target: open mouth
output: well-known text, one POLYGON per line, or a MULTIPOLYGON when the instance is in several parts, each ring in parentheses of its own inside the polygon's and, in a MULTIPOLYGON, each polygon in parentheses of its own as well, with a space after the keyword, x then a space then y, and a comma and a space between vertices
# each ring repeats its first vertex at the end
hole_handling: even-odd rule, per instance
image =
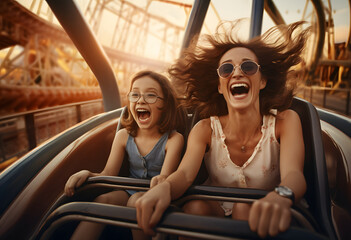
POLYGON ((230 90, 233 96, 237 95, 246 94, 249 92, 249 85, 245 83, 235 83, 230 86, 230 90))
POLYGON ((150 111, 146 109, 138 109, 136 110, 138 117, 138 119, 141 120, 145 120, 149 118, 150 116, 150 111))

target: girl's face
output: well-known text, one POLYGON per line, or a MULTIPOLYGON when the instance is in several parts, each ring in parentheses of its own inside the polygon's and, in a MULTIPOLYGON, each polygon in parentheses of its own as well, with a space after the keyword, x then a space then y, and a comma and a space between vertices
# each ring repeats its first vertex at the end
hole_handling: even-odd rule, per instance
POLYGON ((219 84, 218 89, 219 93, 223 94, 228 106, 230 106, 236 109, 244 109, 250 106, 254 106, 259 107, 259 91, 265 87, 266 81, 262 77, 260 70, 255 71, 258 63, 258 60, 255 54, 250 50, 246 48, 241 47, 237 47, 229 50, 221 57, 219 64, 219 68, 224 63, 228 63, 233 64, 234 68, 233 72, 231 72, 231 65, 226 65, 225 64, 226 68, 223 73, 232 73, 225 77, 219 77, 219 84), (254 61, 248 64, 240 65, 246 61, 254 61))
POLYGON ((149 76, 144 76, 134 81, 131 90, 129 94, 137 102, 132 102, 129 96, 129 106, 133 117, 138 125, 139 129, 150 129, 158 126, 161 116, 162 112, 161 108, 164 106, 163 99, 163 93, 160 84, 149 76), (138 95, 140 97, 137 101, 138 95))

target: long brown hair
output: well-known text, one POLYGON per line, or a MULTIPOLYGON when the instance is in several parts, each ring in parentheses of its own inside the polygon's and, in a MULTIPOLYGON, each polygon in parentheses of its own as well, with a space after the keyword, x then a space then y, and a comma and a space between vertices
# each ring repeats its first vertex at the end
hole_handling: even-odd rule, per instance
MULTIPOLYGON (((143 77, 147 76, 158 82, 161 87, 163 94, 163 100, 164 104, 162 108, 161 107, 162 113, 160 120, 158 124, 160 133, 164 133, 168 131, 177 130, 181 132, 184 125, 184 118, 183 114, 182 109, 179 105, 178 101, 176 97, 176 93, 168 78, 161 74, 157 73, 153 71, 144 70, 139 72, 132 78, 131 82, 130 91, 134 82, 139 79, 143 77)), ((132 136, 136 136, 138 126, 130 111, 129 103, 127 106, 127 110, 122 119, 122 124, 132 136)))
POLYGON ((205 35, 202 44, 197 45, 193 42, 178 60, 169 70, 169 74, 174 78, 177 88, 186 86, 185 98, 187 107, 196 107, 202 119, 211 116, 216 115, 220 116, 228 113, 227 105, 223 95, 218 93, 219 78, 217 74, 217 70, 220 59, 224 53, 233 48, 238 47, 242 47, 247 48, 254 52, 257 57, 262 75, 267 81, 266 87, 260 91, 260 111, 262 115, 267 115, 272 107, 281 111, 286 109, 290 106, 293 96, 293 88, 287 85, 288 74, 291 67, 298 64, 301 60, 300 56, 305 45, 309 30, 308 28, 295 35, 296 31, 304 22, 298 22, 285 26, 277 26, 270 29, 265 33, 248 41, 243 41, 236 39, 234 33, 239 22, 230 22, 230 27, 225 33, 220 33, 219 29, 223 29, 223 25, 220 25, 214 35, 205 35))

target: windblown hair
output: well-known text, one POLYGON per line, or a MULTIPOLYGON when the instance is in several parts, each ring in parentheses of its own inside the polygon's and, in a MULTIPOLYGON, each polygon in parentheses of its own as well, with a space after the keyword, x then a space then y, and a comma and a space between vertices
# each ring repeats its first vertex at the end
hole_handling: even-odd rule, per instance
POLYGON ((300 56, 304 48, 309 33, 309 29, 301 30, 303 22, 297 22, 289 25, 275 26, 262 35, 247 41, 243 41, 236 39, 235 31, 239 21, 234 22, 230 22, 230 28, 222 33, 219 33, 221 29, 225 28, 224 23, 218 26, 215 35, 205 35, 203 44, 196 45, 194 41, 190 46, 169 70, 169 73, 178 87, 186 86, 185 95, 187 107, 196 107, 201 119, 215 115, 219 116, 228 114, 227 104, 223 96, 218 92, 219 78, 217 74, 217 70, 221 57, 229 50, 236 47, 243 47, 251 50, 257 56, 262 76, 267 80, 266 87, 260 91, 259 99, 260 101, 260 113, 263 115, 268 115, 270 110, 274 108, 282 111, 290 107, 292 101, 294 88, 287 85, 288 75, 291 67, 298 64, 301 60, 300 56))
MULTIPOLYGON (((168 78, 158 73, 151 71, 146 70, 138 72, 131 80, 130 92, 134 82, 139 79, 143 77, 149 77, 158 82, 161 87, 163 94, 163 98, 164 106, 159 110, 162 110, 162 114, 160 120, 158 124, 160 133, 163 133, 174 130, 177 130, 181 132, 181 128, 184 127, 184 118, 181 106, 180 106, 176 97, 176 93, 168 78)), ((121 124, 127 129, 129 134, 135 137, 137 133, 138 127, 136 122, 131 113, 129 104, 128 103, 126 112, 122 118, 121 124)))

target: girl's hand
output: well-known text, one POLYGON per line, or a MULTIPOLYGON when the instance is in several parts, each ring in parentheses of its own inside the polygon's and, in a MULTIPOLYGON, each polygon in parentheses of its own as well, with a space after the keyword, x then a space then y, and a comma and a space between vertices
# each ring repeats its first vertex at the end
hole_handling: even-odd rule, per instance
POLYGON ((167 209, 170 204, 171 200, 171 186, 168 181, 164 181, 153 188, 149 190, 141 197, 137 200, 135 205, 136 209, 137 220, 139 227, 143 230, 145 234, 150 235, 156 235, 153 229, 161 218, 163 213, 167 209))
POLYGON ((291 210, 292 202, 290 199, 279 196, 276 192, 271 192, 265 196, 265 197, 254 202, 250 210, 248 222, 251 230, 257 233, 260 237, 264 238, 268 235, 272 236, 276 236, 280 232, 286 231, 290 225, 291 217, 291 210))
POLYGON ((77 188, 83 184, 91 174, 91 172, 87 170, 83 170, 81 171, 76 173, 71 176, 66 183, 64 190, 64 193, 68 196, 72 196, 74 193, 76 188, 77 188))
POLYGON ((157 185, 163 182, 167 177, 164 175, 156 175, 158 176, 154 176, 151 180, 150 184, 150 188, 152 188, 157 185))

